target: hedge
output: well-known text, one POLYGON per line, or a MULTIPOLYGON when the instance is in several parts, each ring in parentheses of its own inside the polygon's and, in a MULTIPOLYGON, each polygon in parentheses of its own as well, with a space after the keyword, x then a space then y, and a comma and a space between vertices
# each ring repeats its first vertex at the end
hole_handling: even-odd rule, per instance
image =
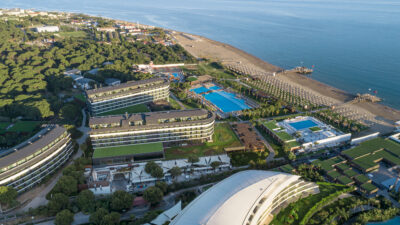
MULTIPOLYGON (((348 187, 348 188, 335 192, 324 198, 312 207, 310 209, 305 215, 300 222, 299 225, 306 225, 311 217, 319 210, 324 207, 326 203, 332 200, 337 197, 343 193, 345 193, 350 192, 354 190, 354 187, 348 187)), ((341 185, 340 185, 341 187, 343 186, 341 185)))

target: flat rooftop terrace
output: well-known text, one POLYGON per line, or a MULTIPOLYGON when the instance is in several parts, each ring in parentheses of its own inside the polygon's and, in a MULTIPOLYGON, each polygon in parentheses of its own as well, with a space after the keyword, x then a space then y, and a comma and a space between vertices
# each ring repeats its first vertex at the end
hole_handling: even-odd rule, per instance
POLYGON ((145 154, 145 153, 162 152, 163 150, 163 146, 161 142, 157 143, 140 144, 134 145, 120 146, 101 148, 95 149, 93 156, 94 159, 101 158, 115 157, 128 155, 145 154))

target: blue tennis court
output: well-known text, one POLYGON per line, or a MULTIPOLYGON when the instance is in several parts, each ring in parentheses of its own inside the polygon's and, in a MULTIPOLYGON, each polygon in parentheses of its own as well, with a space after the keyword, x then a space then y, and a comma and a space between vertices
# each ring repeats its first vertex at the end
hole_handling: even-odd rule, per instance
POLYGON ((290 125, 291 126, 297 130, 300 130, 313 127, 318 126, 316 123, 311 120, 305 120, 297 122, 289 123, 290 125))
POLYGON ((245 104, 245 100, 237 98, 235 94, 233 93, 229 93, 224 91, 220 91, 218 92, 214 92, 206 94, 203 95, 206 99, 215 105, 219 108, 224 112, 229 112, 252 108, 245 104))

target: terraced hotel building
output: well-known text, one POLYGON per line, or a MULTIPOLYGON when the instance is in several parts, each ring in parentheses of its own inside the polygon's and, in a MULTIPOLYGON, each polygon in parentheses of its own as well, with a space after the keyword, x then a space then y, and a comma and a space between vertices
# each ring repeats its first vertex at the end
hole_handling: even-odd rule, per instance
POLYGON ((153 102, 159 100, 168 100, 169 96, 169 82, 161 78, 152 78, 145 80, 137 81, 133 81, 114 86, 111 86, 89 90, 86 91, 86 94, 90 111, 91 111, 92 115, 97 115, 102 113, 135 105, 145 103, 153 102))
POLYGON ((192 201, 171 221, 170 225, 196 225, 200 224, 205 225, 266 225, 270 223, 275 215, 291 203, 313 194, 319 193, 319 186, 314 183, 302 180, 300 176, 277 172, 254 170, 245 170, 247 171, 238 172, 214 185, 192 201))
MULTIPOLYGON (((135 151, 134 146, 140 149, 146 149, 145 145, 152 143, 166 143, 188 141, 197 141, 202 142, 207 141, 211 141, 214 130, 215 114, 203 109, 191 109, 193 110, 171 111, 153 112, 100 117, 92 117, 88 123, 91 129, 90 136, 95 153, 94 154, 94 164, 97 164, 96 159, 96 151, 109 152, 117 152, 122 150, 123 154, 116 160, 113 158, 114 161, 123 161, 136 160, 142 156, 145 157, 150 154, 159 153, 163 158, 163 152, 162 147, 154 150, 154 152, 143 150, 135 151), (133 146, 132 148, 126 146, 133 146)), ((112 154, 101 154, 104 155, 110 155, 110 159, 112 154)))
POLYGON ((70 156, 73 152, 73 147, 69 134, 65 128, 57 125, 46 127, 47 131, 43 134, 31 141, 20 147, 4 157, 0 158, 0 186, 4 185, 11 186, 16 189, 19 193, 23 192, 33 187, 42 181, 46 176, 50 174, 67 161, 70 156))

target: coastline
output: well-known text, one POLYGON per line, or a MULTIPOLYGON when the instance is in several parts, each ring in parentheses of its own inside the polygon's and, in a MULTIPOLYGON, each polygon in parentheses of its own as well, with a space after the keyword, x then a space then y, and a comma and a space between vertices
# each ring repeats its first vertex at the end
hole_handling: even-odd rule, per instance
POLYGON ((269 73, 278 72, 276 76, 281 80, 290 84, 300 86, 305 89, 310 90, 323 96, 332 99, 338 105, 350 106, 354 114, 367 115, 366 121, 376 123, 368 130, 358 135, 364 135, 373 132, 381 132, 381 134, 385 134, 393 132, 394 122, 400 120, 400 110, 392 108, 381 103, 365 102, 348 104, 348 102, 354 99, 356 95, 313 79, 311 77, 293 72, 279 73, 282 69, 246 52, 228 44, 209 39, 201 36, 177 31, 172 31, 175 40, 190 53, 196 57, 219 61, 224 64, 233 64, 251 68, 262 73, 269 73))

